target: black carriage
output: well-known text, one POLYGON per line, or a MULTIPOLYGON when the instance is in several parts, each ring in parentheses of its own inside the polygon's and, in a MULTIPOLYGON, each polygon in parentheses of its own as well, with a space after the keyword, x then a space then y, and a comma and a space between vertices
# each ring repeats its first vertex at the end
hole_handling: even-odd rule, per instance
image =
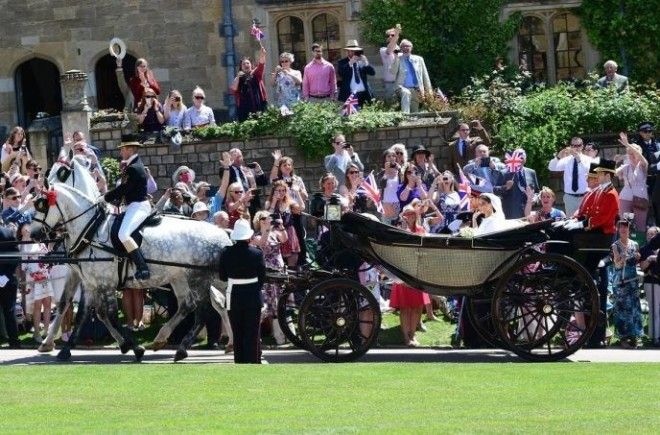
POLYGON ((557 361, 574 353, 588 340, 596 327, 599 316, 599 298, 593 279, 582 265, 567 256, 543 252, 549 241, 546 233, 551 221, 523 225, 514 229, 473 238, 438 235, 417 235, 380 223, 360 214, 346 212, 339 221, 325 222, 329 229, 322 253, 321 268, 287 273, 269 272, 269 281, 281 284, 284 290, 279 302, 278 317, 282 329, 293 344, 306 349, 325 361, 340 362, 353 360, 363 355, 376 341, 381 322, 380 308, 375 296, 357 280, 357 269, 363 262, 381 268, 410 286, 437 295, 465 295, 470 321, 479 334, 493 346, 510 350, 528 361, 557 361))

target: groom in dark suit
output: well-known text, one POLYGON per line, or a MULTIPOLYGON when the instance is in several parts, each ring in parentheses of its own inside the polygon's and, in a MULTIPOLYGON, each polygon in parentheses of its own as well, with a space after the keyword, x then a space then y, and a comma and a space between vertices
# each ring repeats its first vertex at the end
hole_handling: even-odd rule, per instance
POLYGON ((375 76, 375 70, 369 63, 363 53, 362 48, 358 45, 357 40, 349 40, 346 47, 344 48, 347 52, 347 57, 339 60, 337 69, 340 81, 338 100, 344 103, 353 92, 361 107, 366 102, 370 102, 373 97, 368 82, 368 75, 375 76))

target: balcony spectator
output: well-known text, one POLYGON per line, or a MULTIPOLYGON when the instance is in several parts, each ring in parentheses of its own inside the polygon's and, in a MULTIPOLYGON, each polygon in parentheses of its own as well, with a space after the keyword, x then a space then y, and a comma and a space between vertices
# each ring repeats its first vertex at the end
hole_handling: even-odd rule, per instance
POLYGON ((205 94, 203 90, 199 86, 194 89, 192 94, 193 100, 193 105, 186 110, 183 123, 185 131, 190 129, 216 125, 213 111, 211 108, 204 104, 205 94))
POLYGON ((400 44, 401 54, 397 56, 394 62, 390 68, 390 72, 396 77, 397 92, 400 94, 401 109, 403 113, 417 112, 419 108, 420 97, 427 94, 432 94, 433 91, 428 72, 423 57, 412 54, 413 44, 408 39, 403 39, 400 44))
POLYGON ((301 92, 302 76, 300 71, 296 70, 291 67, 294 60, 294 55, 287 52, 282 52, 279 58, 279 64, 271 74, 271 84, 275 89, 275 105, 279 108, 285 107, 290 110, 294 105, 301 100, 301 92))
POLYGON ((329 62, 323 58, 323 48, 319 43, 312 44, 313 58, 304 68, 302 90, 303 88, 303 100, 311 102, 321 102, 334 100, 337 93, 337 84, 334 66, 329 62))
POLYGON ((8 138, 2 147, 1 157, 0 158, 3 172, 9 172, 11 166, 14 162, 18 167, 20 173, 25 174, 26 172, 26 165, 32 158, 27 146, 27 140, 25 132, 23 128, 19 126, 15 126, 11 131, 8 138))
POLYGON ((165 121, 165 119, 162 106, 158 100, 155 92, 150 88, 146 88, 142 98, 139 103, 136 110, 140 130, 145 133, 156 133, 160 132, 165 121))
POLYGON ((397 27, 386 30, 386 47, 381 47, 379 51, 383 66, 383 71, 384 89, 385 93, 384 98, 387 103, 392 103, 394 100, 397 88, 396 81, 396 74, 390 70, 400 52, 398 44, 400 32, 400 28, 397 27))
POLYGON ((171 90, 164 106, 163 113, 165 120, 165 126, 179 129, 183 129, 184 125, 184 119, 187 108, 183 102, 181 93, 177 90, 171 90))
POLYGON ((605 72, 605 76, 601 77, 596 83, 596 86, 600 88, 606 88, 610 86, 614 86, 617 92, 622 92, 627 90, 628 86, 628 77, 621 75, 617 73, 618 68, 618 64, 612 60, 608 60, 603 65, 605 72))
POLYGON ((338 98, 339 102, 345 102, 352 93, 358 99, 358 103, 361 107, 366 103, 371 101, 373 97, 368 81, 368 75, 375 76, 375 69, 369 64, 368 60, 364 54, 362 48, 358 45, 357 40, 349 40, 346 47, 343 49, 347 51, 347 57, 339 60, 338 63, 337 74, 339 75, 340 83, 338 98))
POLYGON ((262 46, 257 63, 257 66, 253 69, 251 60, 245 56, 240 62, 240 70, 231 85, 230 88, 236 100, 237 112, 237 118, 239 122, 245 121, 251 114, 261 112, 265 110, 267 106, 267 98, 266 91, 263 79, 266 57, 266 50, 262 46))

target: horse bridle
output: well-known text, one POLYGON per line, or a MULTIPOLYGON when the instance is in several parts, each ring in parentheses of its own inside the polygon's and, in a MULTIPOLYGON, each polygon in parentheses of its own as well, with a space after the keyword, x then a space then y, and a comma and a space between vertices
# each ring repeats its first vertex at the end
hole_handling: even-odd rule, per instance
POLYGON ((47 231, 52 232, 56 231, 59 228, 69 223, 74 221, 87 213, 91 210, 99 207, 100 203, 95 203, 80 213, 69 219, 65 219, 63 212, 57 200, 57 192, 54 190, 50 190, 46 192, 46 198, 41 197, 35 200, 34 206, 36 211, 44 214, 43 219, 39 219, 34 216, 32 220, 41 224, 47 231), (50 210, 54 206, 56 207, 60 215, 61 220, 52 228, 46 221, 50 210))

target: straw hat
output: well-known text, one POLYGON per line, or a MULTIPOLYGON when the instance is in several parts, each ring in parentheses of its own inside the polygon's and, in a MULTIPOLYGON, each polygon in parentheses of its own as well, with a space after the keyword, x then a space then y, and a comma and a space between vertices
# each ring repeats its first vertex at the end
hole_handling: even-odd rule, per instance
POLYGON ((347 43, 346 47, 344 47, 345 50, 356 51, 360 51, 364 49, 360 47, 357 41, 358 40, 352 39, 350 40, 348 40, 347 43))

